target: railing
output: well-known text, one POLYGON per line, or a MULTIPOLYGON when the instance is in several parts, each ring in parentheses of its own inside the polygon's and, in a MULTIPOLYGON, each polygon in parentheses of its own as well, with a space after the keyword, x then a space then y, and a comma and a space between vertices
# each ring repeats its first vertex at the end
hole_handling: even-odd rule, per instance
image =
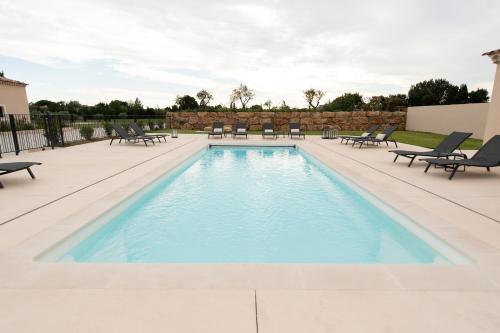
POLYGON ((146 130, 161 129, 166 128, 165 119, 164 115, 130 115, 125 118, 109 116, 103 117, 86 117, 74 115, 48 114, 38 115, 16 114, 8 114, 0 118, 0 158, 2 153, 14 152, 17 154, 23 150, 62 147, 110 137, 114 134, 112 128, 111 123, 119 123, 128 129, 130 123, 135 122, 146 130))

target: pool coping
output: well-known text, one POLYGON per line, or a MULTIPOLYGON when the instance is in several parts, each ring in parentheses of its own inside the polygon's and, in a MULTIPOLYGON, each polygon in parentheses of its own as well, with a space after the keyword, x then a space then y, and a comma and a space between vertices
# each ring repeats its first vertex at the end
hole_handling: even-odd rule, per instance
MULTIPOLYGON (((5 263, 8 270, 7 274, 0 278, 0 284, 9 288, 16 287, 40 288, 46 286, 66 286, 70 288, 157 288, 187 288, 242 289, 253 288, 286 289, 379 290, 455 290, 500 290, 500 281, 489 277, 500 262, 500 253, 499 249, 482 246, 461 230, 436 217, 429 221, 429 215, 416 212, 411 202, 394 200, 387 191, 376 191, 381 200, 402 211, 412 219, 437 236, 474 259, 478 263, 470 265, 389 265, 383 264, 369 265, 321 264, 120 264, 60 263, 34 262, 33 258, 86 225, 111 207, 123 200, 205 148, 210 141, 205 140, 195 140, 194 145, 178 149, 184 158, 173 161, 156 161, 166 168, 159 170, 152 170, 146 166, 146 171, 121 186, 115 186, 96 201, 72 212, 69 219, 59 221, 21 244, 2 254, 0 262, 5 263)), ((356 174, 356 180, 345 166, 328 157, 328 151, 311 140, 294 143, 298 147, 362 188, 373 194, 377 185, 366 181, 374 171, 363 170, 363 174, 356 174)), ((461 209, 449 203, 444 203, 446 209, 461 209)), ((77 200, 81 193, 64 200, 77 200)), ((419 193, 423 197, 431 195, 419 193)))

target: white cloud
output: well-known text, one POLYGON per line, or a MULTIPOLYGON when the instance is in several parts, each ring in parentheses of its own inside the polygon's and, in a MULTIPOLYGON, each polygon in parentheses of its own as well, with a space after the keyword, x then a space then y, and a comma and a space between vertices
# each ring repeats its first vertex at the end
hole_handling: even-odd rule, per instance
POLYGON ((270 98, 277 103, 284 98, 291 105, 304 105, 300 92, 309 87, 325 89, 330 99, 345 91, 358 91, 367 94, 405 93, 411 83, 434 77, 445 77, 456 83, 466 82, 472 87, 491 85, 493 66, 479 55, 484 51, 498 48, 496 34, 500 29, 497 17, 500 7, 498 2, 460 3, 449 1, 381 1, 370 3, 359 1, 255 1, 216 1, 174 0, 166 2, 149 0, 138 1, 70 1, 56 0, 42 1, 18 0, 0 3, 0 19, 2 23, 0 54, 54 67, 60 66, 61 61, 79 64, 91 61, 109 60, 115 73, 126 83, 149 81, 165 85, 165 93, 148 93, 146 89, 126 89, 114 86, 110 79, 108 89, 47 86, 43 87, 30 86, 32 98, 46 92, 56 99, 66 98, 71 89, 76 95, 89 102, 119 98, 108 94, 138 93, 147 105, 168 105, 171 100, 158 103, 159 99, 186 93, 193 94, 202 87, 214 91, 216 102, 225 103, 232 88, 242 81, 257 91, 257 103, 270 98), (489 10, 476 10, 479 5, 489 10))

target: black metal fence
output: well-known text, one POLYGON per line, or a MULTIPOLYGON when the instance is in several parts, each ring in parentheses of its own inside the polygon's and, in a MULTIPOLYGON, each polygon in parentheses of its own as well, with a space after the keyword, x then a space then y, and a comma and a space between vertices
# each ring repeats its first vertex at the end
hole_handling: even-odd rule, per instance
POLYGON ((51 147, 62 147, 110 137, 114 134, 112 128, 111 123, 121 123, 128 131, 130 123, 135 122, 140 126, 146 130, 165 129, 167 124, 165 122, 165 116, 159 115, 154 115, 150 116, 144 115, 130 115, 125 118, 109 116, 101 117, 86 117, 74 115, 58 114, 26 115, 28 114, 8 114, 0 117, 0 158, 2 153, 14 152, 17 154, 23 150, 51 147))

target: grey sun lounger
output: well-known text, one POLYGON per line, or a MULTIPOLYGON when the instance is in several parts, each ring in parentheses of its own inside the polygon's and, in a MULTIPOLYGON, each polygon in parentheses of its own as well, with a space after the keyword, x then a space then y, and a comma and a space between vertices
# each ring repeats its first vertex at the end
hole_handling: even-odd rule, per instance
POLYGON ((238 136, 245 136, 246 140, 248 137, 248 133, 247 128, 248 128, 247 124, 242 122, 237 122, 239 123, 236 123, 235 129, 232 133, 234 139, 235 138, 238 136))
POLYGON ((159 141, 157 142, 161 142, 161 140, 159 139, 163 138, 165 142, 167 142, 166 137, 169 135, 165 134, 146 134, 142 128, 136 123, 135 122, 131 124, 131 128, 137 136, 142 137, 150 137, 154 139, 155 138, 159 141))
POLYGON ((346 144, 350 142, 349 141, 360 138, 365 138, 372 137, 374 133, 378 130, 380 126, 378 125, 372 125, 367 131, 363 133, 359 136, 345 135, 340 135, 337 137, 341 139, 340 143, 341 142, 342 144, 345 140, 346 142, 346 144))
POLYGON ((467 155, 462 153, 455 153, 455 150, 459 149, 460 145, 468 138, 472 135, 472 133, 460 132, 453 132, 445 138, 436 146, 434 150, 421 152, 416 151, 400 150, 390 150, 390 152, 397 154, 393 162, 397 162, 396 161, 400 155, 401 156, 411 159, 408 165, 409 168, 411 166, 417 156, 439 158, 448 157, 446 158, 453 157, 467 158, 467 155))
POLYGON ((210 138, 210 136, 219 136, 220 134, 221 140, 224 134, 224 123, 220 122, 214 122, 212 128, 211 132, 208 133, 208 138, 210 138))
MULTIPOLYGON (((30 168, 34 165, 40 165, 43 163, 35 162, 14 162, 10 163, 0 163, 0 175, 3 175, 25 170, 28 172, 32 179, 35 179, 35 176, 30 168)), ((3 184, 0 181, 0 188, 4 188, 3 184)))
POLYGON ((264 123, 262 127, 262 138, 264 138, 267 136, 271 136, 276 139, 278 138, 279 134, 279 133, 274 130, 274 125, 271 123, 264 123))
POLYGON ((289 132, 288 134, 292 140, 294 136, 298 136, 300 140, 301 135, 305 140, 305 133, 301 130, 300 125, 301 124, 295 123, 290 123, 289 126, 289 132))
POLYGON ((490 168, 500 166, 500 135, 496 135, 487 142, 469 159, 456 159, 452 160, 448 159, 436 159, 438 158, 423 159, 421 160, 428 163, 425 172, 427 172, 432 165, 440 167, 444 167, 447 171, 452 170, 449 177, 450 181, 454 176, 460 166, 469 167, 482 167, 490 171, 490 168))
POLYGON ((360 144, 359 148, 360 148, 365 144, 371 143, 374 144, 386 143, 387 147, 389 142, 391 142, 395 144, 396 148, 398 147, 397 142, 393 139, 391 139, 392 134, 394 133, 397 128, 397 126, 388 126, 383 132, 379 134, 374 137, 362 137, 351 140, 353 141, 352 146, 354 147, 356 143, 360 144))
POLYGON ((129 134, 121 125, 116 124, 112 124, 112 126, 117 135, 112 137, 110 144, 111 146, 115 139, 119 139, 119 144, 123 140, 130 142, 136 143, 142 141, 147 147, 147 142, 149 141, 153 143, 154 145, 154 138, 129 134))

